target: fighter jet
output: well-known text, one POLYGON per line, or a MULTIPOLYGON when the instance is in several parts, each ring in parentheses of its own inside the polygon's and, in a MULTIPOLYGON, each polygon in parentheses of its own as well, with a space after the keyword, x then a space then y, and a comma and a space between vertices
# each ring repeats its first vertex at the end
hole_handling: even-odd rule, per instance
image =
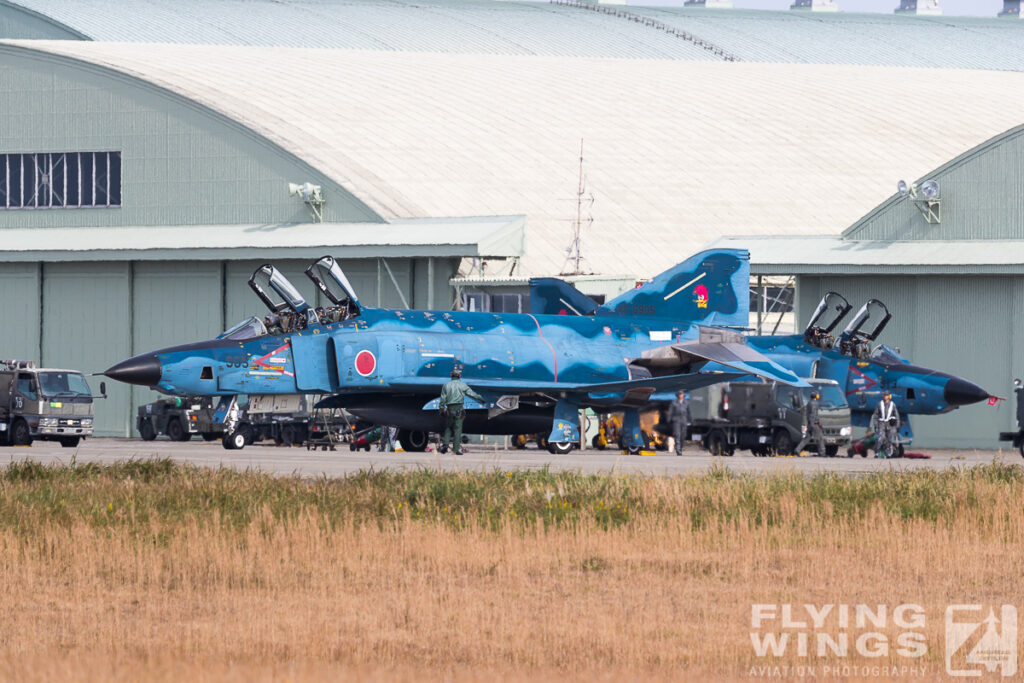
POLYGON ((748 343, 802 377, 821 377, 835 380, 845 387, 854 427, 868 428, 875 407, 885 393, 890 393, 904 419, 900 429, 901 442, 911 443, 913 433, 908 415, 933 415, 947 413, 959 407, 990 399, 990 394, 974 383, 951 374, 915 365, 894 349, 882 344, 871 348, 892 317, 884 303, 876 299, 867 300, 837 338, 832 333, 853 308, 848 301, 836 292, 828 292, 820 302, 802 335, 786 335, 747 337, 748 343))
POLYGON ((715 250, 696 255, 646 284, 581 315, 489 313, 371 308, 361 303, 338 264, 328 255, 311 265, 305 273, 333 306, 314 310, 270 263, 257 269, 248 284, 270 310, 269 316, 248 318, 215 339, 166 348, 122 361, 104 372, 110 378, 178 395, 321 393, 323 407, 341 407, 368 421, 400 427, 399 439, 406 450, 424 450, 430 433, 443 425, 436 406, 439 392, 455 367, 485 402, 467 399, 465 431, 480 434, 547 433, 551 453, 567 453, 579 439, 579 410, 584 407, 625 412, 623 447, 636 452, 642 445, 638 411, 657 393, 695 388, 750 375, 804 387, 807 383, 752 348, 733 327, 746 323, 749 258, 744 250, 715 250))
MULTIPOLYGON (((802 334, 790 335, 746 336, 749 345, 800 377, 833 379, 843 386, 850 406, 853 426, 868 428, 875 406, 888 391, 904 419, 900 431, 901 441, 909 444, 914 436, 908 415, 933 415, 946 413, 956 408, 989 399, 989 393, 974 383, 951 374, 914 365, 896 350, 885 345, 872 346, 892 318, 884 302, 874 299, 867 301, 837 337, 832 333, 854 308, 837 292, 828 292, 819 304, 802 334)), ((597 303, 564 281, 553 278, 531 280, 531 310, 566 314, 599 308, 597 303)), ((747 327, 749 310, 744 308, 732 316, 729 323, 747 327)), ((661 394, 653 399, 666 398, 661 394)))

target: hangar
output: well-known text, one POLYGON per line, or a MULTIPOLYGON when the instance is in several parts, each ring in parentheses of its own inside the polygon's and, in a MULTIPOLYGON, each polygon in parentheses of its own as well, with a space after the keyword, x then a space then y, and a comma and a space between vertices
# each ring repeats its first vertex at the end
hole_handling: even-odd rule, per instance
POLYGON ((728 237, 717 241, 714 246, 741 246, 750 249, 753 275, 794 275, 796 279, 796 310, 799 320, 808 320, 821 297, 828 291, 840 292, 856 306, 873 297, 884 301, 893 317, 878 341, 900 348, 902 353, 925 367, 945 369, 975 381, 992 393, 1012 400, 997 407, 978 405, 961 408, 949 415, 914 419, 919 445, 998 448, 998 432, 1014 430, 1013 379, 1024 377, 1024 235, 1024 125, 993 138, 921 177, 913 185, 919 188, 927 181, 937 182, 938 194, 931 200, 918 192, 896 193, 837 236, 791 237, 728 237))
MULTIPOLYGON (((521 306, 526 277, 564 273, 578 207, 581 139, 585 199, 582 290, 609 295, 673 264, 725 234, 804 236, 837 234, 890 195, 895 179, 917 177, 1018 124, 1024 98, 1021 29, 998 20, 850 15, 809 20, 799 13, 579 7, 571 4, 490 2, 379 3, 237 2, 178 4, 174 16, 156 16, 154 3, 64 2, 0 2, 0 36, 59 39, 0 42, 0 147, 6 175, 46 192, 7 194, 0 220, 5 242, 0 271, 27 325, 0 331, 9 353, 94 371, 141 349, 207 336, 259 308, 243 282, 258 262, 274 260, 301 286, 301 265, 327 251, 342 259, 361 296, 373 305, 458 306, 450 282, 485 308, 521 306), (288 182, 320 185, 324 203, 316 208, 287 192, 288 182), (919 63, 925 44, 939 47, 925 69, 919 63)), ((100 433, 127 434, 131 407, 151 397, 113 386, 112 399, 96 424, 100 433)))

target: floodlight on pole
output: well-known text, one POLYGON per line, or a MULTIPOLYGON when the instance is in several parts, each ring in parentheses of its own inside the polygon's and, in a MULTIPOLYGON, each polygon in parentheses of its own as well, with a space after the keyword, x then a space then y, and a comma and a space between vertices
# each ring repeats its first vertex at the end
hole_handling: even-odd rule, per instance
POLYGON ((289 195, 295 197, 300 197, 309 209, 315 222, 322 222, 322 207, 325 201, 322 195, 322 190, 321 186, 307 182, 302 184, 288 183, 289 195))

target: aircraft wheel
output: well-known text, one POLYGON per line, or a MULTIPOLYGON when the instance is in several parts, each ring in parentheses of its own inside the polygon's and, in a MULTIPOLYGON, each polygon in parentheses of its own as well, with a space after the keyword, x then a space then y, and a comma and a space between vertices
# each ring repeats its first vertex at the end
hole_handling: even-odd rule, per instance
POLYGON ((78 447, 80 440, 80 436, 69 436, 67 437, 59 437, 58 440, 61 446, 61 447, 68 448, 78 447))
POLYGON ((180 421, 181 420, 175 418, 168 421, 166 429, 167 436, 173 441, 180 442, 188 441, 190 438, 190 434, 185 430, 180 421))
POLYGON ((905 453, 905 449, 902 443, 895 450, 895 457, 899 458, 903 458, 905 453))
POLYGON ((247 442, 247 430, 244 428, 239 428, 232 432, 225 434, 222 440, 222 443, 225 449, 232 450, 239 450, 244 448, 247 442))
POLYGON ((824 450, 827 457, 836 457, 838 453, 839 449, 839 445, 826 445, 824 450))
POLYGON ((31 445, 32 441, 31 431, 26 421, 21 418, 15 421, 11 427, 10 439, 12 444, 17 446, 24 445, 31 445))
POLYGON ((727 455, 728 447, 726 441, 725 434, 720 430, 715 429, 711 431, 707 436, 705 440, 706 447, 712 456, 720 456, 727 455))
POLYGON ((548 451, 554 455, 564 455, 570 453, 573 448, 573 442, 548 442, 548 451))
POLYGON ((429 443, 429 433, 418 430, 399 430, 397 438, 403 449, 408 452, 424 452, 429 443))
POLYGON ((151 420, 146 419, 141 422, 138 429, 140 436, 143 441, 154 441, 157 435, 151 420))
POLYGON ((780 429, 776 431, 773 440, 773 446, 777 455, 792 455, 794 444, 792 439, 788 432, 784 429, 780 429))
MULTIPOLYGON (((600 450, 605 450, 607 447, 607 443, 601 438, 600 434, 593 436, 591 443, 593 448, 600 450)), ((1022 451, 1022 456, 1024 456, 1024 451, 1022 451)))
POLYGON ((513 447, 517 449, 525 449, 527 445, 528 440, 526 435, 520 434, 516 434, 511 437, 510 442, 513 447))

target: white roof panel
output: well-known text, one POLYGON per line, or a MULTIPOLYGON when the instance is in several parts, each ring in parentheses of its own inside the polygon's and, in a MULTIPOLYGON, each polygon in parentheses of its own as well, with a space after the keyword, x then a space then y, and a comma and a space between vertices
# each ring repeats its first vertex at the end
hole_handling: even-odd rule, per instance
POLYGON ((1024 73, 911 68, 739 63, 237 47, 24 41, 16 44, 107 66, 173 90, 238 120, 338 181, 386 218, 525 214, 528 220, 525 257, 519 275, 555 274, 562 268, 575 217, 580 139, 584 140, 586 192, 595 202, 584 210, 583 248, 591 269, 603 274, 651 274, 669 267, 722 234, 837 234, 892 194, 897 179, 919 177, 991 137, 1021 123, 1024 106, 1024 73))

